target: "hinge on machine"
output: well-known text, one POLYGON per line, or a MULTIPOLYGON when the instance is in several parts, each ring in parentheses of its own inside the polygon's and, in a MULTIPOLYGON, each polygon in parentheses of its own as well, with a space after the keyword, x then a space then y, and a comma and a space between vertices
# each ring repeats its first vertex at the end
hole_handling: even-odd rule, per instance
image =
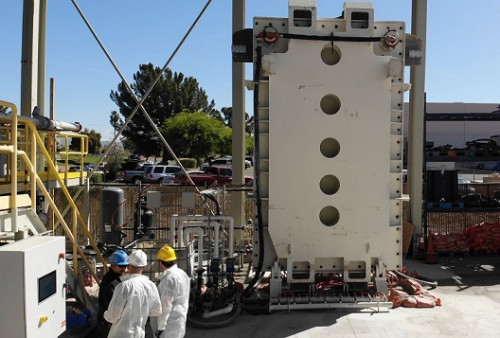
POLYGON ((383 264, 383 262, 381 258, 379 258, 378 262, 375 267, 375 285, 377 292, 380 292, 386 294, 384 295, 388 295, 387 279, 385 275, 385 264, 383 264))

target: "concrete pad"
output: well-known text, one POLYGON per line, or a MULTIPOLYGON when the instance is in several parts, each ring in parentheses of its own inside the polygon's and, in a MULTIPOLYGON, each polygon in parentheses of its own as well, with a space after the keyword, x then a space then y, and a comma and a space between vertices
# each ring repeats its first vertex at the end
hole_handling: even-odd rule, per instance
MULTIPOLYGON (((414 338, 468 337, 495 338, 499 336, 500 300, 500 256, 468 256, 453 255, 446 257, 439 257, 437 264, 427 264, 419 260, 405 259, 404 264, 410 272, 417 272, 422 278, 438 282, 438 287, 429 291, 442 300, 442 306, 431 308, 407 308, 399 307, 376 313, 371 310, 356 311, 336 310, 320 310, 285 312, 274 312, 270 314, 252 315, 245 312, 238 314, 232 325, 223 328, 209 329, 194 328, 188 325, 185 338, 286 338, 327 338, 331 337, 340 338, 354 337, 361 338, 414 338)), ((67 331, 60 337, 84 337, 89 328, 79 330, 67 331)))
POLYGON ((393 308, 385 312, 361 311, 352 312, 337 310, 313 311, 277 312, 265 315, 251 315, 244 313, 240 314, 231 326, 215 329, 199 329, 188 326, 186 337, 191 338, 214 337, 222 338, 285 337, 303 338, 344 337, 372 338, 377 337, 385 338, 416 337, 498 337, 500 312, 500 260, 498 256, 471 257, 452 256, 448 257, 440 257, 437 264, 427 264, 421 261, 407 259, 404 263, 409 272, 416 272, 423 278, 438 282, 438 287, 429 291, 442 300, 442 306, 431 308, 393 308))

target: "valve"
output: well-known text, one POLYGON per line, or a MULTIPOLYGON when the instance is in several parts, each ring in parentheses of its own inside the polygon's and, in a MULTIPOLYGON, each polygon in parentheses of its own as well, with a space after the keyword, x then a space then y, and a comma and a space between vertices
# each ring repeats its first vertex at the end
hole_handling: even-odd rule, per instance
POLYGON ((257 36, 257 38, 259 38, 263 40, 267 45, 273 45, 277 43, 278 42, 279 34, 277 30, 274 27, 270 26, 265 26, 265 27, 262 32, 260 32, 257 36))
POLYGON ((387 50, 391 50, 395 48, 399 43, 400 39, 399 38, 399 34, 394 30, 388 30, 382 38, 381 43, 381 45, 382 49, 387 50))

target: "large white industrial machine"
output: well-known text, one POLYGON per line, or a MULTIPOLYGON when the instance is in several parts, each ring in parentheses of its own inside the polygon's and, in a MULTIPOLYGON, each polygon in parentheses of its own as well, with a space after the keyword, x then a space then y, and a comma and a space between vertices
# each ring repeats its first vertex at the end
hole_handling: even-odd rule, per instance
POLYGON ((20 338, 57 337, 66 330, 66 279, 65 238, 58 236, 34 236, 6 245, 0 246, 0 265, 3 269, 0 293, 2 301, 0 308, 0 326, 2 330, 1 337, 20 338))
MULTIPOLYGON (((320 308, 339 306, 350 300, 363 306, 375 299, 371 295, 380 295, 387 291, 385 272, 402 268, 402 188, 403 130, 402 125, 404 92, 410 87, 404 81, 405 49, 405 22, 375 22, 373 4, 366 2, 345 2, 342 16, 332 19, 317 18, 316 0, 289 0, 289 18, 255 18, 253 22, 253 50, 254 78, 251 84, 255 92, 256 178, 257 218, 255 224, 254 252, 255 284, 267 275, 270 279, 269 309, 320 308), (361 292, 368 297, 353 297, 353 291, 361 292)), ((376 298, 380 305, 385 300, 376 298)))

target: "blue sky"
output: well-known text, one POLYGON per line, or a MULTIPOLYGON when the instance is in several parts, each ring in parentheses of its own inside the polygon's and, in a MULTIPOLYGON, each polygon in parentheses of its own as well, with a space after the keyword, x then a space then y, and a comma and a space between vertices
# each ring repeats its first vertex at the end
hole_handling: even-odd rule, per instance
MULTIPOLYGON (((500 103, 497 81, 500 77, 500 67, 497 63, 497 57, 500 53, 498 18, 500 11, 500 0, 428 0, 427 56, 426 63, 426 89, 428 102, 455 102, 500 103)), ((101 132, 104 141, 112 138, 114 132, 109 124, 109 113, 117 108, 109 97, 110 91, 115 90, 120 79, 81 18, 70 0, 48 0, 46 75, 46 95, 49 96, 49 78, 55 78, 55 119, 68 122, 80 121, 84 127, 101 132)), ((206 0, 76 0, 79 6, 126 78, 131 81, 140 64, 149 63, 162 67, 205 4, 206 0)), ((210 99, 215 99, 217 109, 231 105, 231 0, 213 0, 209 8, 170 65, 170 69, 196 78, 210 99)), ((23 0, 0 0, 3 28, 0 32, 2 51, 0 58, 0 99, 20 105, 21 52, 23 0)), ((411 32, 411 0, 374 0, 375 21, 406 21, 406 32, 411 32)), ((252 27, 252 17, 288 17, 288 0, 246 0, 246 27, 252 27)), ((318 17, 331 18, 340 15, 344 2, 336 0, 318 0, 318 17)), ((247 112, 252 113, 252 92, 247 92, 247 112)), ((251 79, 252 75, 249 64, 245 78, 251 79)), ((407 71, 406 83, 410 81, 407 71)))

